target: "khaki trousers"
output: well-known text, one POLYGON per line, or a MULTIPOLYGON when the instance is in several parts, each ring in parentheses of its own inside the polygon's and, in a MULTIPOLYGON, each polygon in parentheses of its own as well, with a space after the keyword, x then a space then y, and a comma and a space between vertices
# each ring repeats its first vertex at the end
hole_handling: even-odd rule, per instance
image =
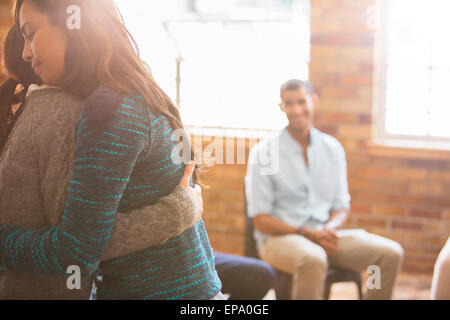
POLYGON ((450 236, 446 244, 440 253, 436 262, 434 269, 431 291, 431 300, 450 300, 450 236))
POLYGON ((325 250, 320 246, 300 235, 290 235, 269 237, 259 248, 260 257, 276 269, 293 275, 292 292, 292 300, 318 300, 323 298, 327 269, 329 264, 347 269, 366 272, 368 267, 372 265, 378 266, 380 271, 380 288, 368 287, 365 299, 391 299, 394 283, 403 261, 403 248, 396 242, 367 232, 361 229, 355 230, 338 230, 339 243, 337 253, 331 257, 327 257, 325 250))

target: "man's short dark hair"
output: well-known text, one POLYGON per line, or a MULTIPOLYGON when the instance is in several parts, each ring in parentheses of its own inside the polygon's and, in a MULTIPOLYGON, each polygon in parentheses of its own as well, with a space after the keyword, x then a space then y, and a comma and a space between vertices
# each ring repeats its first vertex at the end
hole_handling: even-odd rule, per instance
POLYGON ((282 96, 283 92, 287 90, 295 90, 303 88, 305 88, 309 94, 313 94, 314 92, 314 88, 312 84, 308 81, 304 81, 296 79, 291 79, 283 84, 281 87, 280 92, 280 96, 282 96))

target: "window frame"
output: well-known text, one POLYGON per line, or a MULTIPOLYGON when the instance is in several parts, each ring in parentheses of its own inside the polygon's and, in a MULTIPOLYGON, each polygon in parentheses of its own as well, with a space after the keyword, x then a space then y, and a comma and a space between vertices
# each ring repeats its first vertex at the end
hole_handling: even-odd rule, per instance
MULTIPOLYGON (((375 4, 378 15, 378 25, 375 32, 374 69, 373 108, 372 113, 373 118, 372 129, 373 141, 377 144, 385 146, 400 147, 418 149, 435 149, 439 150, 450 151, 450 138, 442 137, 426 136, 388 133, 386 129, 386 109, 387 75, 388 65, 387 60, 389 47, 388 44, 388 27, 387 18, 389 7, 388 0, 377 0, 375 4)), ((428 68, 434 67, 429 64, 428 68)))

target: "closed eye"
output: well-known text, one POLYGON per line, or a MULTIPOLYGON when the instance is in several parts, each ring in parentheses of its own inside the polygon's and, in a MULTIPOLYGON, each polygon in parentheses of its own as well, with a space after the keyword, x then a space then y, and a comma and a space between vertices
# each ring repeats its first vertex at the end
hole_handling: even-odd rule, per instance
POLYGON ((35 32, 32 33, 28 35, 25 35, 26 40, 31 41, 32 41, 33 38, 35 34, 35 32))

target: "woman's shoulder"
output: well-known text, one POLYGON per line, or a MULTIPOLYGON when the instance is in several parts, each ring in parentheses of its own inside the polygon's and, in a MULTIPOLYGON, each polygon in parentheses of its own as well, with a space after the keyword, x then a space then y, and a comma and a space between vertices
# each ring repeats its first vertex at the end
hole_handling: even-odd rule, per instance
POLYGON ((106 85, 101 85, 85 100, 85 109, 91 116, 95 116, 99 113, 103 115, 115 113, 119 109, 122 107, 128 109, 130 114, 137 112, 140 113, 144 112, 152 117, 152 110, 141 96, 129 94, 121 93, 106 85))
POLYGON ((25 101, 28 106, 33 105, 38 105, 41 112, 44 107, 50 108, 55 107, 59 107, 64 108, 65 105, 70 104, 82 104, 82 100, 78 97, 57 87, 43 86, 35 86, 31 85, 27 93, 25 101))
POLYGON ((23 110, 18 120, 24 121, 27 119, 43 127, 50 125, 55 126, 59 124, 66 126, 68 122, 77 121, 79 117, 83 104, 81 98, 61 89, 53 87, 41 87, 33 90, 28 93, 24 102, 21 107, 23 110))
POLYGON ((104 122, 113 117, 120 117, 129 118, 136 122, 141 122, 151 128, 155 125, 168 122, 166 117, 154 111, 147 103, 142 96, 130 94, 121 93, 106 85, 101 85, 87 98, 84 104, 84 117, 104 122))
POLYGON ((91 95, 86 98, 84 105, 84 112, 85 110, 88 117, 93 117, 100 116, 113 113, 118 107, 122 100, 124 99, 125 95, 120 93, 109 87, 105 85, 100 85, 97 89, 93 91, 91 95))
POLYGON ((114 122, 119 122, 123 125, 136 126, 140 129, 149 129, 148 124, 152 117, 151 110, 146 103, 145 100, 138 96, 119 92, 106 85, 101 85, 85 100, 83 109, 82 118, 92 125, 91 129, 96 131, 105 129, 110 124, 114 122))

